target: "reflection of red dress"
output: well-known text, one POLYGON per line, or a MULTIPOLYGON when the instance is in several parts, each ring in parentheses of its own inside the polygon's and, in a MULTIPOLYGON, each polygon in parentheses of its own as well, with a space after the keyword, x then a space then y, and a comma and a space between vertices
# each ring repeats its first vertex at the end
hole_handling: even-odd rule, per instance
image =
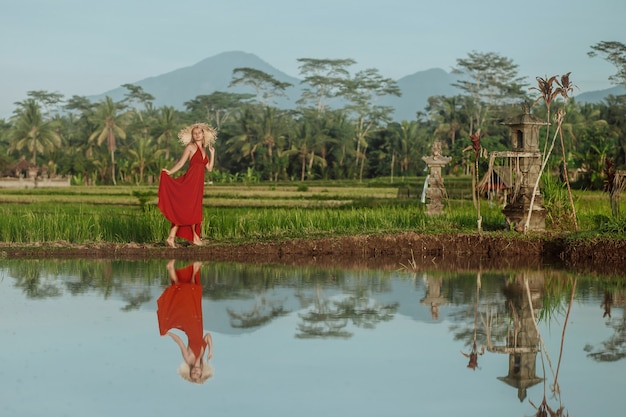
POLYGON ((177 236, 193 242, 193 233, 192 228, 195 224, 196 234, 201 238, 202 207, 204 188, 204 174, 205 166, 208 162, 208 154, 203 158, 199 147, 190 160, 187 172, 176 178, 172 178, 164 172, 161 172, 158 193, 158 207, 165 217, 174 225, 179 225, 177 236))
POLYGON ((203 325, 201 301, 202 295, 202 287, 200 283, 200 270, 193 277, 193 264, 180 269, 175 270, 179 282, 171 285, 166 288, 157 301, 157 314, 159 325, 159 329, 161 336, 166 335, 169 330, 174 329, 178 329, 182 331, 187 335, 188 341, 188 345, 192 350, 198 359, 202 348, 206 347, 206 341, 203 340, 203 325))

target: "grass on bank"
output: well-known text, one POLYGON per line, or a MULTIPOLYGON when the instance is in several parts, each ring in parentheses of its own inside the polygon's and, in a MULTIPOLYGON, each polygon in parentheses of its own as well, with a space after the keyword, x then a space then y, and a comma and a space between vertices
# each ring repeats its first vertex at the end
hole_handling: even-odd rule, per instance
MULTIPOLYGON (((225 242, 264 241, 306 237, 329 237, 353 235, 396 233, 406 231, 425 233, 476 233, 476 211, 471 200, 470 181, 446 181, 446 187, 451 189, 444 214, 429 217, 419 199, 419 184, 384 185, 379 183, 351 184, 314 183, 296 186, 275 184, 209 186, 205 188, 203 234, 206 239, 225 242)), ((63 241, 73 243, 118 242, 155 243, 165 240, 170 225, 156 208, 156 186, 131 187, 119 186, 75 186, 67 188, 0 189, 0 242, 24 244, 63 241)), ((626 234, 626 220, 612 218, 607 194, 598 192, 577 192, 575 197, 581 234, 593 237, 601 233, 623 238, 626 234)), ((518 233, 508 231, 499 205, 494 202, 482 201, 481 210, 484 233, 518 233)), ((567 220, 567 209, 558 197, 553 202, 546 196, 548 230, 571 231, 571 224, 567 220)))

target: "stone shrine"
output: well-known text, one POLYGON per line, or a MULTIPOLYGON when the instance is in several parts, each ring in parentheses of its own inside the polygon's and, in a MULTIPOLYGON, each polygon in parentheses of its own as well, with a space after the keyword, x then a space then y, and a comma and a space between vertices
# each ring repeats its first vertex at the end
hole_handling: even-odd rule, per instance
MULTIPOLYGON (((545 231, 545 208, 543 204, 543 197, 538 187, 535 195, 532 210, 530 207, 534 188, 541 172, 542 154, 539 150, 539 128, 548 124, 548 123, 530 114, 529 106, 524 106, 523 113, 502 123, 510 127, 511 150, 491 152, 488 172, 482 182, 493 181, 494 171, 505 182, 506 204, 502 211, 510 227, 520 232, 524 232, 524 225, 530 210, 531 216, 528 228, 529 231, 545 231), (502 158, 502 165, 494 166, 495 158, 502 158)), ((492 185, 490 189, 497 188, 492 185)))
POLYGON ((425 156, 421 158, 427 165, 429 169, 429 173, 425 187, 427 186, 425 195, 428 200, 426 214, 431 215, 443 213, 443 201, 447 196, 442 175, 441 174, 441 169, 450 162, 451 157, 443 156, 441 154, 441 146, 440 142, 435 142, 432 147, 433 154, 430 156, 425 156))

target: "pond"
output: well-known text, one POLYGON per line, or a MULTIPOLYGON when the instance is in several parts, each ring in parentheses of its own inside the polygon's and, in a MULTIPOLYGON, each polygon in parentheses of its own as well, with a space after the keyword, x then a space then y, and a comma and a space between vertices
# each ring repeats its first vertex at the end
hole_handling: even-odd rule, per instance
POLYGON ((0 260, 0 383, 0 416, 170 416, 174 415, 347 416, 463 416, 530 416, 546 406, 573 416, 618 415, 624 411, 623 383, 626 367, 625 285, 622 279, 603 279, 557 270, 459 272, 351 270, 176 261, 12 260, 0 260), (194 341, 191 352, 201 352, 205 366, 192 368, 203 374, 194 382, 183 362, 183 351, 187 351, 187 335, 175 327, 184 327, 194 341))

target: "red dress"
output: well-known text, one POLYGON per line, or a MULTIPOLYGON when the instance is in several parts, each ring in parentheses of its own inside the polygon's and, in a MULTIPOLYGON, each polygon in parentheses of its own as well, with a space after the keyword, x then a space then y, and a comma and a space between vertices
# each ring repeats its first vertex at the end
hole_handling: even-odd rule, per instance
POLYGON ((164 337, 170 329, 178 329, 182 331, 186 334, 188 341, 188 346, 192 349, 197 359, 207 344, 203 337, 203 322, 201 302, 202 298, 202 287, 200 283, 200 270, 193 277, 193 264, 175 271, 178 279, 178 283, 174 283, 166 288, 157 301, 157 314, 160 334, 164 337))
POLYGON ((208 162, 208 154, 203 158, 199 146, 190 160, 187 172, 176 178, 172 178, 165 172, 161 171, 158 193, 158 207, 164 216, 174 225, 179 226, 176 236, 193 242, 193 225, 195 225, 196 233, 201 238, 201 225, 203 216, 202 207, 204 188, 204 174, 205 166, 208 162))

